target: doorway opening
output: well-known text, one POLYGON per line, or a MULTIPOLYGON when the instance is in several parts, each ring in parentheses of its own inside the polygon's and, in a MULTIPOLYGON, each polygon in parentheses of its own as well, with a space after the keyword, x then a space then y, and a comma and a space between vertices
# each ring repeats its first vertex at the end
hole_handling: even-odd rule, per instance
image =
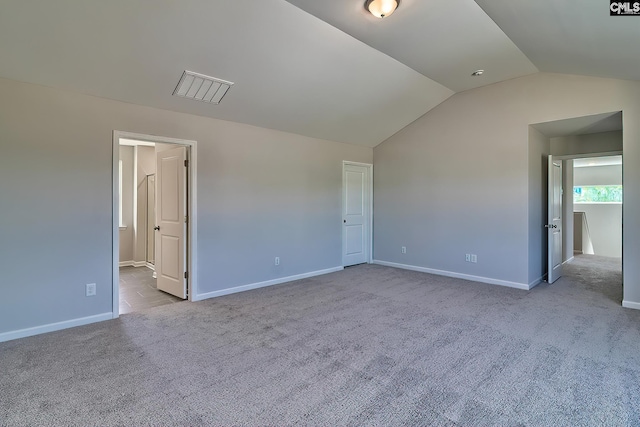
POLYGON ((197 291, 197 247, 196 236, 197 229, 196 142, 127 132, 114 131, 113 142, 113 308, 113 317, 130 312, 183 300, 192 300, 197 291))
POLYGON ((573 193, 573 251, 574 255, 594 255, 612 258, 622 258, 622 195, 623 191, 622 180, 622 155, 616 155, 599 157, 577 158, 573 160, 573 188, 567 189, 573 193))
MULTIPOLYGON (((548 211, 542 214, 546 221, 543 233, 543 260, 547 260, 545 268, 547 282, 552 283, 563 275, 563 267, 572 264, 569 270, 574 275, 581 270, 591 256, 594 266, 605 266, 609 270, 616 265, 620 265, 620 274, 607 277, 620 277, 619 282, 606 285, 615 288, 621 298, 622 272, 622 210, 623 206, 622 191, 623 146, 622 141, 622 111, 614 112, 530 125, 539 133, 533 137, 534 143, 548 148, 543 155, 543 168, 550 171, 543 178, 542 204, 548 211), (593 231, 597 231, 598 246, 600 254, 596 255, 593 249, 593 231), (555 177, 551 174, 552 165, 556 171, 555 177)), ((530 136, 530 149, 533 140, 530 136)))
POLYGON ((619 154, 607 154, 594 157, 572 156, 563 160, 565 171, 563 181, 566 193, 566 213, 563 252, 564 256, 563 260, 564 274, 576 283, 580 283, 583 288, 600 293, 619 303, 623 300, 622 287, 622 217, 623 199, 622 170, 623 156, 619 154))

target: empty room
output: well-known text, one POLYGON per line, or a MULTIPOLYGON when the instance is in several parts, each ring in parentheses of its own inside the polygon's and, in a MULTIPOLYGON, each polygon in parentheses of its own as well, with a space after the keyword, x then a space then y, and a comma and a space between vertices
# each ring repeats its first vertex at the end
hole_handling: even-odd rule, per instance
POLYGON ((614 0, 245 0, 123 1, 2 1, 0 12, 0 426, 137 425, 432 425, 441 426, 518 425, 640 425, 640 46, 640 4, 614 0))

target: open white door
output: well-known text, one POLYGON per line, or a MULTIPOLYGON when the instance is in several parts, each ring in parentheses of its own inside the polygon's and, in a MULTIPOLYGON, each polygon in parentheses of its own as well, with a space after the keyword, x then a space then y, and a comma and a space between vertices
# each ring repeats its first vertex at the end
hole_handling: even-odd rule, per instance
POLYGON ((343 250, 343 267, 369 262, 370 252, 371 214, 370 203, 371 199, 370 166, 364 166, 346 163, 343 166, 343 250))
POLYGON ((562 209, 562 160, 555 160, 549 154, 548 163, 548 222, 545 226, 548 230, 548 274, 547 279, 548 283, 552 283, 562 276, 562 209))
POLYGON ((180 298, 187 299, 186 251, 186 174, 186 147, 179 146, 157 153, 156 186, 156 210, 155 269, 157 276, 157 288, 180 298))

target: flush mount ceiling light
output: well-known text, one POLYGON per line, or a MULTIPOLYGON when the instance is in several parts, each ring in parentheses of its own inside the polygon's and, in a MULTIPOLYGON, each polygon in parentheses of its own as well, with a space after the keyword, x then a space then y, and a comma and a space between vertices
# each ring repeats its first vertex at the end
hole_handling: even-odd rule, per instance
POLYGON ((395 11, 399 4, 400 0, 367 0, 365 3, 365 9, 371 13, 374 16, 378 18, 382 18, 386 17, 390 15, 395 11))
POLYGON ((185 70, 173 94, 174 95, 214 104, 219 104, 222 99, 226 94, 229 89, 234 83, 190 71, 185 70))
POLYGON ((481 76, 484 72, 484 70, 483 70, 479 69, 481 70, 477 70, 472 73, 471 76, 478 77, 476 76, 481 76))

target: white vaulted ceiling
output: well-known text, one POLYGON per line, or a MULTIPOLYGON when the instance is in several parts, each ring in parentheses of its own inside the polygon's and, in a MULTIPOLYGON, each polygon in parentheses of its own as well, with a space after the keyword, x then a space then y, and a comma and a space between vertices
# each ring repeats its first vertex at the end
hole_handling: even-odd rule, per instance
POLYGON ((286 0, 292 3, 369 45, 448 87, 456 92, 536 72, 536 68, 491 19, 473 0, 403 0, 395 14, 383 19, 375 18, 364 10, 364 1, 326 0, 286 0), (471 73, 479 68, 487 71, 482 77, 472 77, 471 73))
POLYGON ((640 17, 608 17, 608 7, 599 0, 562 0, 402 0, 396 13, 380 21, 364 12, 364 0, 135 0, 86 1, 80 0, 1 1, 0 6, 0 77, 61 88, 121 101, 244 123, 325 139, 374 147, 456 92, 532 73, 539 70, 640 80, 640 45, 630 42, 640 39, 640 17), (184 69, 235 82, 219 106, 171 96, 184 69), (470 77, 475 68, 486 70, 482 77, 470 77))

